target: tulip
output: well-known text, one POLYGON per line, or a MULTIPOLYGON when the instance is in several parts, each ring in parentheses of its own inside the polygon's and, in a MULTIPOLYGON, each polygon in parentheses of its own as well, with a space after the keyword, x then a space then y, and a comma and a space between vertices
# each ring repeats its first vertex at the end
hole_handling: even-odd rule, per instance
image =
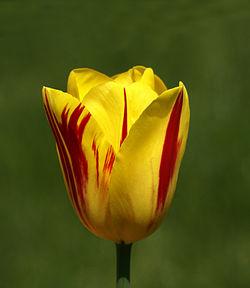
POLYGON ((125 246, 150 235, 157 229, 168 211, 174 194, 180 166, 186 146, 189 124, 189 104, 187 92, 185 86, 180 82, 178 87, 168 90, 160 78, 154 74, 152 69, 141 66, 136 66, 126 72, 111 77, 87 68, 73 70, 68 77, 67 93, 54 89, 43 87, 43 101, 48 120, 54 135, 58 154, 68 194, 73 207, 84 226, 97 236, 125 246))

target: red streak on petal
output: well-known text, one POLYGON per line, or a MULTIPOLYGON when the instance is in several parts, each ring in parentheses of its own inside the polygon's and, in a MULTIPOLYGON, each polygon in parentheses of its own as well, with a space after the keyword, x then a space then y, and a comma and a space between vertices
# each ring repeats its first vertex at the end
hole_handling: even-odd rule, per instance
POLYGON ((124 87, 124 115, 123 119, 122 134, 121 138, 120 145, 121 146, 123 142, 127 135, 127 102, 126 91, 124 87))
POLYGON ((94 156, 96 160, 96 170, 97 184, 98 189, 99 187, 99 152, 97 147, 96 146, 95 140, 93 140, 92 147, 93 153, 94 151, 94 156))
POLYGON ((61 114, 62 122, 60 125, 60 130, 68 150, 71 158, 74 175, 76 179, 76 182, 78 186, 78 191, 82 190, 88 180, 88 164, 83 150, 82 149, 82 139, 85 128, 91 116, 90 113, 84 116, 79 125, 77 123, 82 112, 84 108, 80 103, 75 109, 71 115, 67 125, 68 112, 69 110, 66 111, 66 106, 61 114))
MULTIPOLYGON (((70 188, 71 183, 70 178, 71 180, 71 171, 68 171, 67 169, 68 165, 68 161, 67 154, 65 149, 61 138, 58 129, 58 123, 55 117, 55 116, 50 109, 46 92, 46 89, 45 91, 46 105, 44 104, 45 111, 50 125, 56 141, 59 153, 61 160, 62 167, 64 172, 67 184, 70 188)), ((73 203, 72 194, 70 194, 70 198, 72 201, 73 203)))
POLYGON ((97 148, 96 155, 96 168, 97 176, 96 174, 97 180, 97 186, 99 189, 99 152, 97 148))
POLYGON ((92 145, 92 149, 94 152, 94 156, 96 153, 96 144, 94 139, 92 145))
POLYGON ((80 124, 77 126, 77 122, 84 108, 81 104, 78 105, 70 117, 68 124, 67 121, 69 110, 64 109, 61 115, 62 122, 60 124, 52 110, 51 112, 48 100, 46 90, 45 91, 46 105, 44 105, 48 120, 52 129, 56 141, 67 186, 70 198, 78 213, 80 218, 88 228, 90 227, 86 220, 86 208, 85 201, 83 197, 83 188, 86 193, 86 185, 88 178, 88 168, 86 158, 81 146, 83 133, 91 115, 89 113, 82 119, 80 124), (80 203, 78 202, 80 197, 80 203))
POLYGON ((163 210, 169 187, 174 171, 176 161, 179 147, 178 140, 179 129, 183 100, 183 91, 181 90, 174 105, 173 109, 171 113, 168 125, 166 131, 161 160, 159 172, 159 182, 158 193, 157 206, 156 211, 163 210))
POLYGON ((73 193, 75 201, 79 207, 81 202, 81 206, 84 210, 86 207, 83 192, 87 193, 86 185, 88 180, 88 165, 85 154, 82 149, 82 138, 84 130, 88 121, 90 117, 89 113, 83 118, 78 127, 77 123, 80 116, 84 108, 80 103, 75 109, 71 115, 68 124, 67 122, 68 114, 69 110, 66 110, 66 106, 61 115, 62 122, 58 124, 63 139, 68 151, 70 158, 72 164, 68 166, 68 170, 72 171, 74 185, 73 186, 73 193), (80 203, 78 203, 79 199, 80 197, 80 203))
POLYGON ((104 174, 108 173, 110 176, 111 172, 114 162, 115 158, 115 154, 113 149, 111 145, 107 151, 104 164, 103 168, 103 172, 104 174))

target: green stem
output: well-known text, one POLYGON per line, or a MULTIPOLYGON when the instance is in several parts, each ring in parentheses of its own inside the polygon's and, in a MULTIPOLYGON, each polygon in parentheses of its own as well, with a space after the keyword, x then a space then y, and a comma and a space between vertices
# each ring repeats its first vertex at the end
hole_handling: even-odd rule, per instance
POLYGON ((116 277, 117 283, 116 288, 129 288, 130 286, 130 260, 131 250, 132 244, 128 244, 128 245, 122 242, 121 244, 116 244, 117 265, 117 279, 116 277))

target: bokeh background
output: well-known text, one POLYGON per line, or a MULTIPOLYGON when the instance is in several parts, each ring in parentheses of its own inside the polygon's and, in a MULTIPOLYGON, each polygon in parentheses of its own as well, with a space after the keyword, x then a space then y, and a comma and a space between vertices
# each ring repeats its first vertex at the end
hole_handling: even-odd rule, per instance
POLYGON ((113 243, 95 237, 83 227, 74 212, 67 196, 57 158, 54 140, 44 113, 41 96, 42 85, 65 90, 69 70, 81 67, 90 67, 111 75, 128 70, 132 66, 140 64, 151 67, 171 87, 177 86, 179 79, 184 82, 190 95, 191 117, 190 133, 175 195, 169 214, 158 231, 150 237, 134 245, 132 256, 132 287, 205 288, 250 288, 250 120, 249 60, 250 42, 249 38, 250 4, 249 0, 196 0, 184 1, 151 0, 101 1, 92 0, 50 1, 46 0, 20 1, 0 0, 0 218, 0 288, 57 287, 83 288, 115 287, 115 251, 113 243))

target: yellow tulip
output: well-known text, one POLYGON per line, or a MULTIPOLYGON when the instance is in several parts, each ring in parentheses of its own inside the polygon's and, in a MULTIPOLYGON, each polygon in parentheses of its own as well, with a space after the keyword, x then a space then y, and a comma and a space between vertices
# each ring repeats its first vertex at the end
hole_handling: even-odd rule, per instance
POLYGON ((119 243, 123 242, 128 244, 144 238, 154 232, 162 221, 168 210, 174 194, 179 170, 186 144, 189 126, 189 104, 187 92, 181 81, 178 87, 168 90, 161 79, 153 73, 153 69, 137 66, 124 73, 109 77, 103 74, 87 68, 73 70, 69 75, 67 93, 49 88, 43 87, 43 101, 48 120, 55 137, 58 155, 69 197, 78 216, 85 227, 98 236, 119 243))

